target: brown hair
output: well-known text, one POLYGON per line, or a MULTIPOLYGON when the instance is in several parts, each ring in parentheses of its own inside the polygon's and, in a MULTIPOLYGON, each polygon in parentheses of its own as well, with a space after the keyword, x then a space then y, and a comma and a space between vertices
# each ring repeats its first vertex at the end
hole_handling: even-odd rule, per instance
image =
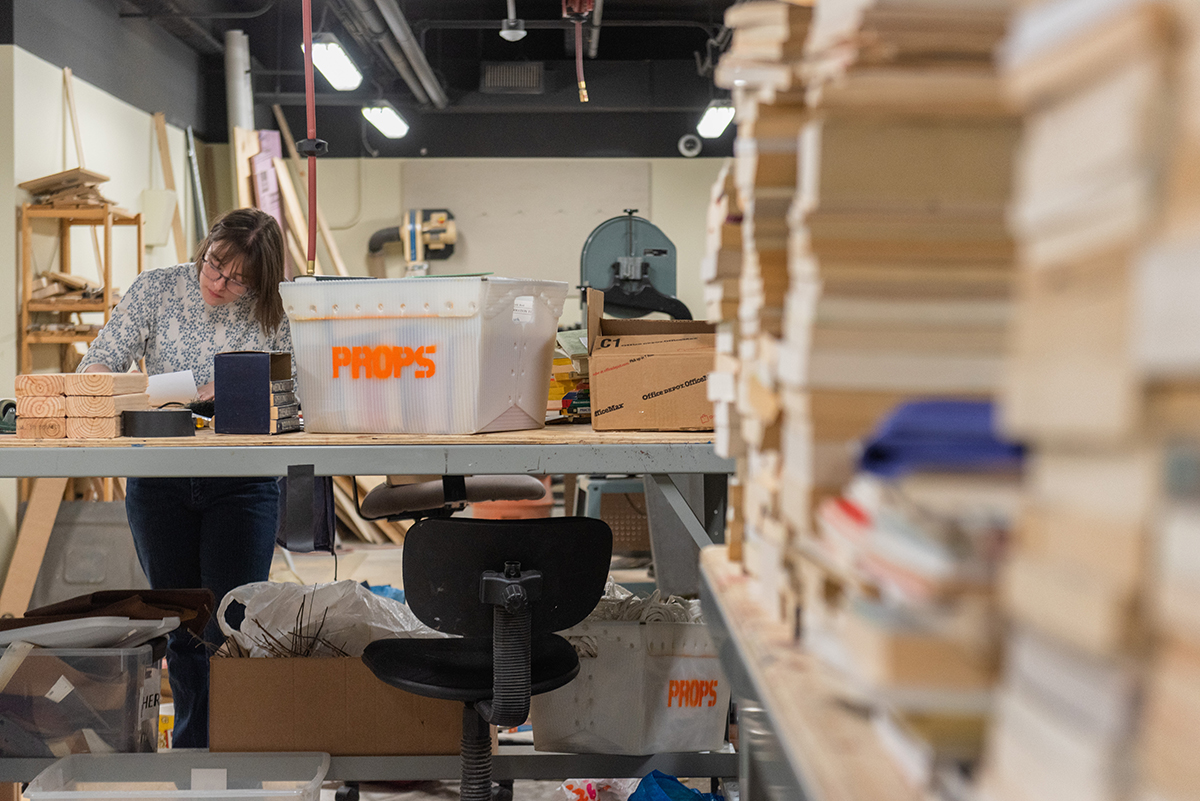
POLYGON ((194 259, 198 272, 202 259, 211 248, 220 246, 225 258, 240 258, 241 282, 246 284, 254 294, 254 315, 264 333, 269 335, 279 327, 284 315, 283 305, 277 286, 284 278, 283 239, 278 223, 270 214, 255 208, 243 208, 227 212, 214 222, 208 234, 198 247, 194 259))

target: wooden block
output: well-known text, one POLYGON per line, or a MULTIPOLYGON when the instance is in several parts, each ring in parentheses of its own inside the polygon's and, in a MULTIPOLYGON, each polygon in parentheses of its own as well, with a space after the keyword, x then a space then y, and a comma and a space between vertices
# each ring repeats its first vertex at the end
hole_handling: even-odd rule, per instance
POLYGON ((122 395, 145 392, 148 384, 147 376, 139 373, 78 373, 66 375, 64 394, 78 396, 107 396, 122 395))
POLYGON ((119 416, 124 410, 142 410, 150 408, 148 394, 142 393, 109 396, 69 396, 65 398, 67 415, 71 417, 92 418, 102 418, 119 416))
POLYGON ((90 418, 84 417, 66 417, 66 437, 73 439, 88 439, 113 438, 121 436, 121 417, 90 418))
POLYGON ((102 285, 90 279, 77 275, 55 271, 51 271, 44 274, 49 279, 62 284, 67 287, 78 290, 89 289, 103 289, 102 285))
POLYGON ((17 423, 16 434, 18 438, 31 438, 35 439, 46 438, 64 438, 66 434, 66 418, 27 418, 17 417, 17 423))
POLYGON ((60 295, 66 292, 67 288, 61 284, 53 281, 42 288, 36 289, 31 292, 31 300, 40 300, 60 295))
POLYGON ((16 376, 14 383, 16 397, 65 395, 65 374, 27 374, 16 376))
POLYGON ((295 403, 283 406, 272 406, 270 409, 270 418, 272 421, 295 416, 299 413, 299 405, 295 403))
POLYGON ((61 418, 67 416, 65 396, 60 395, 51 396, 30 396, 18 397, 16 405, 16 413, 19 418, 61 418))

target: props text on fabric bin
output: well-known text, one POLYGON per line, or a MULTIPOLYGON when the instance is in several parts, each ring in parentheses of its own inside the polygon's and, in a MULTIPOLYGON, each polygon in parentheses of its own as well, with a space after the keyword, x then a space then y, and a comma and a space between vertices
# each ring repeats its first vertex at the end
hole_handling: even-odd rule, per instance
POLYGON ((689 707, 712 706, 717 703, 717 690, 718 680, 707 681, 699 680, 670 680, 668 688, 668 706, 689 707))
POLYGON ((401 378, 405 367, 414 366, 412 376, 416 378, 428 378, 434 376, 436 368, 434 361, 428 357, 436 353, 436 345, 428 345, 414 349, 401 346, 380 345, 375 347, 359 346, 353 347, 337 346, 331 347, 333 379, 346 378, 358 379, 362 377, 376 379, 401 378), (344 374, 340 368, 348 368, 344 374))

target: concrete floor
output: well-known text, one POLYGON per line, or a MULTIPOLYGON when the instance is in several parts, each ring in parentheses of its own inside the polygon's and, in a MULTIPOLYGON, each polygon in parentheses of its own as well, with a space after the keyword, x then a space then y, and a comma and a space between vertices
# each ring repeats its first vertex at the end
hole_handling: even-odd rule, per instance
MULTIPOLYGON (((456 801, 459 797, 459 783, 454 781, 431 781, 427 782, 368 783, 360 784, 360 801, 456 801)), ((568 801, 568 797, 561 788, 561 781, 517 781, 514 785, 514 801, 568 801)), ((326 783, 321 790, 321 801, 333 801, 339 783, 326 783)))

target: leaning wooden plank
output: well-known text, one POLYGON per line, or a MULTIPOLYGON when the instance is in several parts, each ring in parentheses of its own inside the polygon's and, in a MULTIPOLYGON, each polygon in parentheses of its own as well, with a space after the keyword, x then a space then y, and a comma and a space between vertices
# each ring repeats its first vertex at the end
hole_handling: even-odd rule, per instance
POLYGON ((27 418, 17 417, 16 434, 18 438, 29 439, 60 439, 66 437, 66 418, 27 418))
POLYGON ((115 417, 127 410, 143 410, 149 408, 149 395, 144 393, 137 393, 107 396, 69 396, 65 398, 67 415, 71 417, 96 418, 115 417))
MULTIPOLYGON (((331 230, 324 216, 322 208, 318 202, 316 210, 318 229, 337 274, 344 276, 350 275, 331 230)), ((289 125, 283 115, 281 106, 274 105, 273 110, 289 155, 289 159, 296 170, 296 174, 302 186, 306 180, 306 174, 304 164, 296 148, 289 125)), ((298 191, 297 196, 302 199, 306 199, 306 192, 298 191)))
POLYGON ((21 523, 13 553, 0 594, 0 617, 19 617, 24 615, 27 609, 68 479, 64 478, 38 478, 34 482, 32 491, 21 523))
POLYGON ((16 411, 18 418, 59 418, 67 416, 66 403, 66 398, 60 394, 50 396, 28 396, 18 397, 16 401, 16 411))
MULTIPOLYGON (((306 253, 308 237, 308 226, 306 217, 287 165, 282 159, 277 158, 273 160, 279 186, 280 196, 283 202, 284 214, 289 230, 295 234, 302 250, 306 253)), ((306 270, 307 259, 296 266, 299 269, 306 270)), ((319 260, 314 260, 315 272, 320 275, 319 260)))
POLYGON ((90 418, 86 417, 67 417, 66 422, 66 434, 68 439, 92 439, 113 438, 121 436, 121 417, 90 418))
POLYGON ((148 385, 147 375, 139 373, 77 373, 65 375, 65 394, 69 396, 103 396, 122 395, 145 392, 148 385))
POLYGON ((44 396, 61 395, 65 393, 65 374, 26 374, 16 376, 14 383, 15 393, 18 398, 29 396, 44 396))
POLYGON ((334 494, 336 507, 341 510, 343 519, 353 527, 363 541, 380 545, 388 540, 370 522, 361 518, 357 513, 350 489, 349 478, 342 476, 334 476, 333 481, 334 494))
MULTIPOLYGON (((158 112, 153 114, 157 142, 164 179, 164 188, 172 192, 176 191, 173 168, 171 160, 164 113, 158 112)), ((180 208, 180 203, 176 202, 173 214, 172 223, 173 236, 178 262, 183 263, 188 261, 187 243, 184 237, 184 229, 181 221, 180 208)))

